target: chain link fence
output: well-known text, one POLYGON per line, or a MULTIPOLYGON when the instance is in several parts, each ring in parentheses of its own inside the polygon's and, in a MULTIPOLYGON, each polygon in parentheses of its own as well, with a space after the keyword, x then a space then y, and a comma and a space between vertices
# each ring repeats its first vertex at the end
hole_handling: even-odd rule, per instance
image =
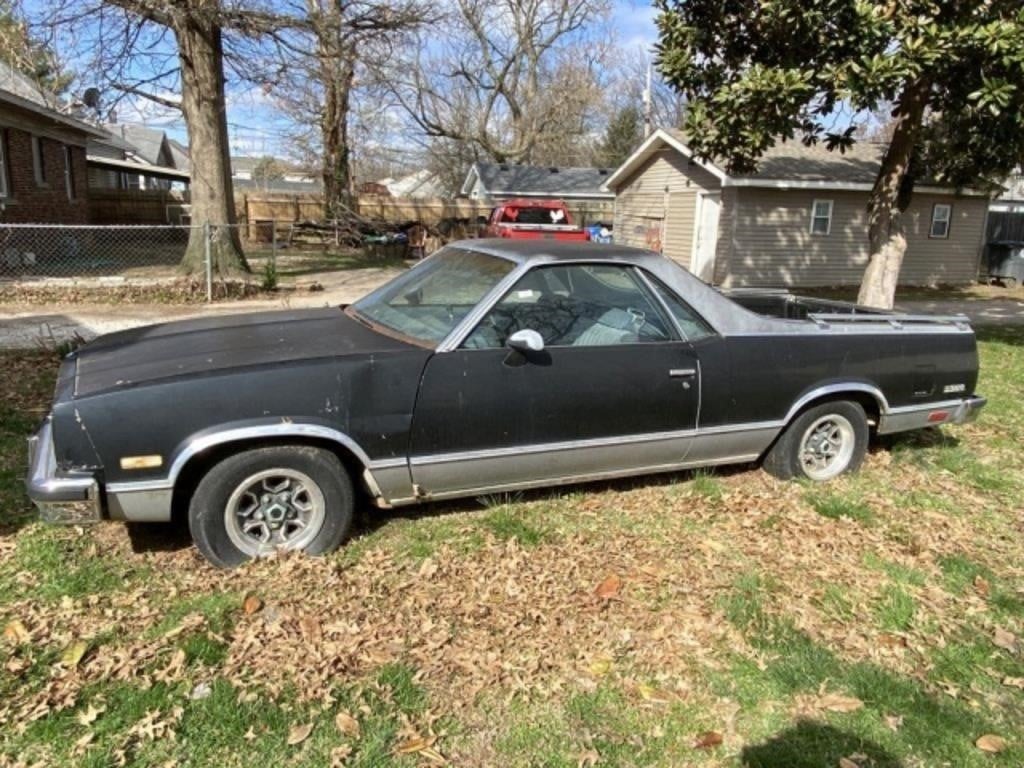
POLYGON ((277 289, 280 279, 292 287, 299 281, 315 286, 335 273, 358 269, 395 266, 410 255, 407 240, 400 235, 364 238, 357 244, 340 240, 332 227, 273 220, 224 225, 77 225, 0 223, 0 301, 62 300, 73 294, 82 297, 129 295, 135 300, 146 296, 177 297, 189 301, 235 298, 277 289), (251 269, 249 274, 222 278, 210 267, 227 229, 232 229, 251 269), (189 261, 195 266, 185 274, 181 267, 190 245, 199 251, 189 261))
POLYGON ((69 225, 44 224, 0 224, 0 285, 16 286, 79 285, 149 285, 170 282, 182 277, 182 263, 191 242, 201 250, 196 260, 202 267, 191 270, 191 279, 204 282, 207 298, 212 300, 215 277, 210 264, 211 254, 209 245, 223 236, 226 227, 233 228, 255 272, 249 280, 259 282, 265 269, 275 270, 277 256, 281 247, 276 230, 257 233, 255 239, 247 239, 248 229, 245 225, 69 225))
POLYGON ((141 279, 173 277, 181 263, 192 235, 203 236, 203 227, 177 226, 114 226, 2 224, 0 228, 0 279, 17 280, 44 278, 132 277, 141 279))

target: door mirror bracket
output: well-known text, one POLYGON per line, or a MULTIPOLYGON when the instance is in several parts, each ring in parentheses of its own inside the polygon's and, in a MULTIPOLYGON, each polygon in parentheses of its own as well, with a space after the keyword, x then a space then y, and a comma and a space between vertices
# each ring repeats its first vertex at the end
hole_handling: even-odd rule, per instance
POLYGON ((543 351, 545 347, 543 338, 540 333, 531 329, 523 329, 514 333, 507 339, 506 344, 509 348, 525 354, 530 353, 535 353, 543 351))

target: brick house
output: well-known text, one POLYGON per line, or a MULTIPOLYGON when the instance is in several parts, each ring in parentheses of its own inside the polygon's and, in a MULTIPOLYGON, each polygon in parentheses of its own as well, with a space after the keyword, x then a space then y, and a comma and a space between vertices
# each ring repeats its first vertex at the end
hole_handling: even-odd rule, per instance
POLYGON ((46 103, 45 97, 25 78, 9 70, 0 74, 0 223, 52 223, 85 224, 88 219, 88 171, 86 161, 87 139, 103 135, 98 129, 60 112, 46 103))

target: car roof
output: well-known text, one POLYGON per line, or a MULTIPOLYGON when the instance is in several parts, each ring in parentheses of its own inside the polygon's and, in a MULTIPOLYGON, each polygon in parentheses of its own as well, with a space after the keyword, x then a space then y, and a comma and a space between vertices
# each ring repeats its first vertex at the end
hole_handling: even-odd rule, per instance
POLYGON ((660 255, 648 250, 621 245, 574 241, 568 242, 540 239, 485 238, 464 240, 450 245, 514 261, 518 263, 560 261, 577 261, 581 260, 643 262, 653 259, 663 259, 660 255))

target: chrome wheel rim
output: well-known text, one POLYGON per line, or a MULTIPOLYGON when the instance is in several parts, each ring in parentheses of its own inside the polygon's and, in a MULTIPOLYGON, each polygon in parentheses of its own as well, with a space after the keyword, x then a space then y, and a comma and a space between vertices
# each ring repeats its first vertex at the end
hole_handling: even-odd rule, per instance
POLYGON ((309 545, 321 530, 325 519, 325 501, 321 489, 308 475, 293 469, 277 468, 259 472, 249 476, 238 485, 230 497, 225 509, 225 526, 231 542, 248 556, 258 556, 268 554, 278 549, 303 549, 309 545))
POLYGON ((829 414, 814 421, 805 431, 801 439, 799 458, 803 471, 808 478, 818 481, 828 480, 839 475, 849 466, 855 447, 855 434, 853 426, 847 418, 838 414, 829 414))

